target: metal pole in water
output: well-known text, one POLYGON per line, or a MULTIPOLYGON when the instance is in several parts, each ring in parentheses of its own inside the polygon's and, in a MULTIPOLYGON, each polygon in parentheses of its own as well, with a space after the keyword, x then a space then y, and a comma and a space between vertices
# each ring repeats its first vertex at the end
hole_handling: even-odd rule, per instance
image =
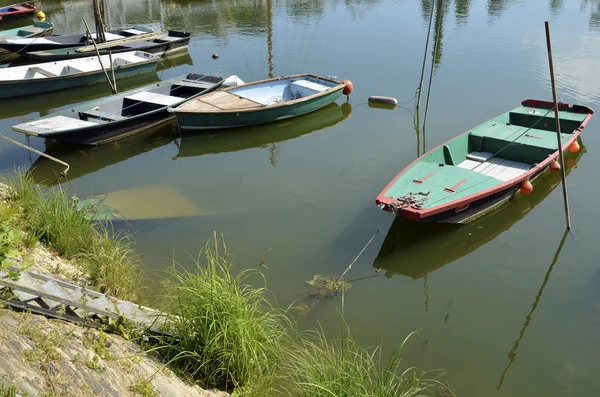
POLYGON ((557 99, 554 72, 553 60, 551 46, 549 22, 545 20, 545 26, 547 47, 551 82, 553 98, 553 102, 556 124, 557 137, 562 179, 563 193, 565 211, 567 230, 571 229, 570 215, 567 190, 565 169, 564 164, 564 160, 561 137, 561 133, 559 117, 559 111, 557 99))

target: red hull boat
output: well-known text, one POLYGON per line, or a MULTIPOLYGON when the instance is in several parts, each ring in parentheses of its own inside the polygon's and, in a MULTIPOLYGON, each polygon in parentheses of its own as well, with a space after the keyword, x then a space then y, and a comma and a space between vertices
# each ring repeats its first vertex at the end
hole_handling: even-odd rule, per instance
POLYGON ((20 3, 2 7, 0 9, 0 21, 6 21, 19 18, 31 16, 35 13, 36 7, 28 3, 20 3))

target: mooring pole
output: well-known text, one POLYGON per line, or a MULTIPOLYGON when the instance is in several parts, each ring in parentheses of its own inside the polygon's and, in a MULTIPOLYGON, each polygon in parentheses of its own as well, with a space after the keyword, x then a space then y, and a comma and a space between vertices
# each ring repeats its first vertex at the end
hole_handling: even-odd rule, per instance
POLYGON ((545 25, 546 37, 551 81, 553 98, 553 103, 555 116, 557 136, 559 154, 561 170, 563 191, 564 204, 566 220, 567 230, 571 230, 570 213, 569 208, 565 169, 562 145, 558 103, 557 99, 554 72, 551 44, 549 22, 546 20, 545 25))

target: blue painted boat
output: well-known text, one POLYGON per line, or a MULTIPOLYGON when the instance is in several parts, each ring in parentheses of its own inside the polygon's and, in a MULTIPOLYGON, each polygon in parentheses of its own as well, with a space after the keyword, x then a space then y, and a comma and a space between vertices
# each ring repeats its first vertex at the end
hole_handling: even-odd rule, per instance
POLYGON ((315 111, 332 103, 341 96, 346 84, 331 79, 310 74, 300 74, 244 84, 223 89, 186 102, 175 108, 170 108, 175 114, 181 130, 204 130, 240 127, 262 124, 295 117, 315 111))
MULTIPOLYGON (((104 68, 111 74, 111 64, 108 55, 102 55, 99 60, 97 56, 78 59, 10 67, 0 69, 0 99, 16 97, 59 90, 68 88, 105 82, 106 78, 104 68)), ((122 78, 149 71, 155 70, 160 56, 139 51, 126 52, 112 56, 112 65, 114 69, 115 78, 122 78)))

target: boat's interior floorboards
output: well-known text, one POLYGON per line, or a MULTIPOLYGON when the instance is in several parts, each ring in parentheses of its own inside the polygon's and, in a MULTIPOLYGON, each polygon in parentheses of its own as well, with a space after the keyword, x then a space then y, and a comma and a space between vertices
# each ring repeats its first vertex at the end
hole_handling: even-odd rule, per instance
POLYGON ((526 173, 529 168, 531 168, 531 164, 494 157, 492 157, 492 153, 482 152, 473 152, 467 156, 467 159, 460 163, 458 167, 471 170, 478 173, 504 181, 507 181, 519 175, 526 173))
POLYGON ((250 109, 262 107, 263 105, 248 99, 223 91, 218 91, 203 96, 195 100, 183 104, 178 109, 195 112, 203 112, 228 111, 250 109))

